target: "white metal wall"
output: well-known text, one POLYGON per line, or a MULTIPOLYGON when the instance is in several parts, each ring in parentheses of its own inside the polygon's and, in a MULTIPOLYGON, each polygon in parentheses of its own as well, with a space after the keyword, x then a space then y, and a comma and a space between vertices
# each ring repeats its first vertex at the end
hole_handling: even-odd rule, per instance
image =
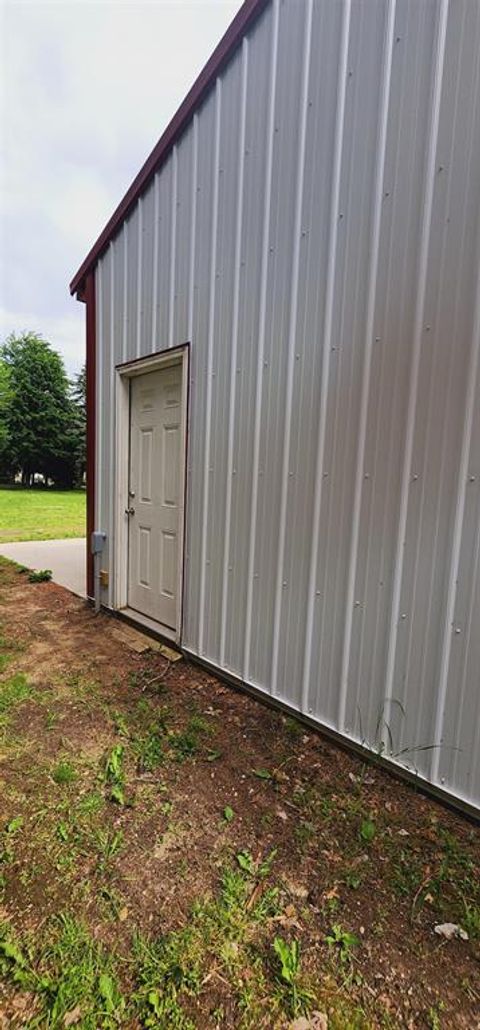
POLYGON ((480 231, 480 5, 474 0, 271 0, 96 268, 99 348, 97 526, 113 533, 114 365, 188 340, 192 341, 184 642, 187 649, 351 738, 384 750, 461 799, 480 805, 480 231))

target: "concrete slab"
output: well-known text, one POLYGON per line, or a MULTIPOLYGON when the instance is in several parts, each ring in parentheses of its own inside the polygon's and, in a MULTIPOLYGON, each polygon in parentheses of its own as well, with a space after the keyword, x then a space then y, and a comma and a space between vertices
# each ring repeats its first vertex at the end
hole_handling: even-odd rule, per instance
POLYGON ((82 597, 86 597, 86 538, 75 538, 58 540, 17 542, 6 544, 0 544, 0 555, 34 570, 51 569, 53 581, 82 597))

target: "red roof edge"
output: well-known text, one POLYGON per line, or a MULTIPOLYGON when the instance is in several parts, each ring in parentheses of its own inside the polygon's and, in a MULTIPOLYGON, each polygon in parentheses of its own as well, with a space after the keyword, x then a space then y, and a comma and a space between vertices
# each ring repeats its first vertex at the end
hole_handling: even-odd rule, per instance
POLYGON ((77 299, 82 299, 86 274, 90 272, 155 173, 166 159, 174 144, 178 140, 195 111, 204 99, 222 68, 230 59, 246 32, 267 5, 270 0, 244 0, 243 4, 156 145, 70 283, 70 293, 79 295, 77 299))

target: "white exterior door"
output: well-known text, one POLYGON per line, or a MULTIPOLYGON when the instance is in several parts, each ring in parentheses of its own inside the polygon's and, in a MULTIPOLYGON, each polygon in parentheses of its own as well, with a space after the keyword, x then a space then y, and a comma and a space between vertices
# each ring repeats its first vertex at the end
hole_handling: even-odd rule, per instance
POLYGON ((176 365, 164 369, 139 375, 131 379, 130 408, 129 507, 128 606, 172 629, 176 630, 179 581, 180 538, 181 532, 180 521, 183 509, 183 477, 182 366, 176 365))

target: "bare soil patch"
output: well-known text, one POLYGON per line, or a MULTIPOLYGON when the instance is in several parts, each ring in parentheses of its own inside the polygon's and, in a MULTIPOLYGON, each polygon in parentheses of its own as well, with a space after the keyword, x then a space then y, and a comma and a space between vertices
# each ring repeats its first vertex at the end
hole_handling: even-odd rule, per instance
POLYGON ((0 615, 4 643, 0 690, 0 1025, 7 1027, 285 1027, 321 1011, 331 1028, 474 1028, 480 1026, 480 861, 479 828, 378 769, 341 750, 295 720, 271 710, 185 661, 170 665, 157 651, 134 652, 117 637, 118 622, 105 615, 95 616, 85 604, 52 583, 30 585, 14 566, 0 565, 0 615), (447 940, 434 933, 435 925, 449 921, 462 926, 469 938, 447 940))

